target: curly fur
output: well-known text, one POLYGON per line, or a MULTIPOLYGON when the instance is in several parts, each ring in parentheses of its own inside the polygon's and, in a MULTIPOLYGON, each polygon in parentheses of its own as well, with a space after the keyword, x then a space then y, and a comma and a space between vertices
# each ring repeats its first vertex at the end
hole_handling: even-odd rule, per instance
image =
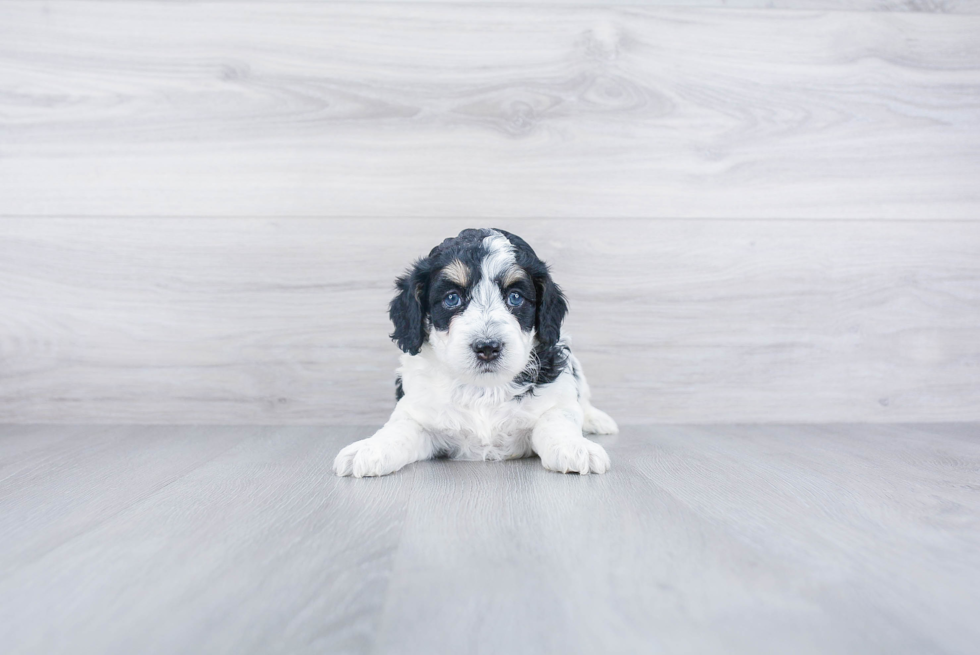
POLYGON ((582 433, 606 434, 618 431, 614 420, 590 404, 590 391, 580 365, 562 335, 562 323, 569 307, 562 291, 552 279, 549 269, 522 238, 501 230, 465 230, 456 237, 445 240, 395 281, 397 293, 388 309, 394 328, 391 337, 403 352, 396 380, 396 407, 388 422, 374 436, 349 445, 338 454, 333 467, 338 475, 371 476, 389 474, 412 462, 443 455, 459 459, 498 460, 538 455, 545 468, 560 472, 603 473, 611 466, 603 447, 585 438, 582 433))

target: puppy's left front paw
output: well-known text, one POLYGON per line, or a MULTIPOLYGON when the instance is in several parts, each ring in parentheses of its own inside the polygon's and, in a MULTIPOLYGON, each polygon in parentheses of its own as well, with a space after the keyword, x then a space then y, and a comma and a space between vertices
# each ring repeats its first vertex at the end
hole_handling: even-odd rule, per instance
POLYGON ((399 469, 404 465, 398 465, 390 452, 390 446, 378 443, 375 439, 370 438, 353 443, 341 450, 335 459, 333 469, 338 476, 347 476, 352 475, 356 478, 386 475, 399 469))
POLYGON ((570 438, 559 443, 539 454, 542 464, 546 469, 564 473, 577 472, 583 475, 590 473, 602 474, 609 470, 611 463, 608 455, 602 446, 582 437, 577 438, 570 438))

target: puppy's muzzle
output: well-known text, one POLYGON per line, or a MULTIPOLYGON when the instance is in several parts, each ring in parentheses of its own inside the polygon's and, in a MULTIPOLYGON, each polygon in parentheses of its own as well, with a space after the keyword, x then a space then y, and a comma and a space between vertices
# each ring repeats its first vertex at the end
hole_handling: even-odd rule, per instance
POLYGON ((478 360, 485 362, 490 362, 495 360, 499 357, 502 350, 502 343, 498 340, 481 340, 473 343, 472 348, 478 360))

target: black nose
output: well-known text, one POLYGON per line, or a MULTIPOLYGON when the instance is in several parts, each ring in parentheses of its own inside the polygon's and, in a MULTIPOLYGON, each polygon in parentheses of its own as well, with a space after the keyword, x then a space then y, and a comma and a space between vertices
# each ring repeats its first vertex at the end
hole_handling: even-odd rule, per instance
POLYGON ((498 358, 502 349, 502 344, 497 340, 485 340, 474 342, 471 346, 479 360, 489 362, 498 358))

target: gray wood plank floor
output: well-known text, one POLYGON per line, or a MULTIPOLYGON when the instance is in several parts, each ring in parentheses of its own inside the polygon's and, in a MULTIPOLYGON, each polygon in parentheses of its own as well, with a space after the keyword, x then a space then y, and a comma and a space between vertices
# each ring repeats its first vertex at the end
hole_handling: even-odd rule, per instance
POLYGON ((5 653, 343 652, 358 653, 677 653, 974 653, 980 634, 980 425, 677 426, 633 427, 603 441, 614 461, 607 476, 566 476, 545 472, 534 459, 503 463, 425 462, 383 479, 339 479, 328 471, 335 451, 371 428, 263 427, 0 427, 0 642, 5 653))

